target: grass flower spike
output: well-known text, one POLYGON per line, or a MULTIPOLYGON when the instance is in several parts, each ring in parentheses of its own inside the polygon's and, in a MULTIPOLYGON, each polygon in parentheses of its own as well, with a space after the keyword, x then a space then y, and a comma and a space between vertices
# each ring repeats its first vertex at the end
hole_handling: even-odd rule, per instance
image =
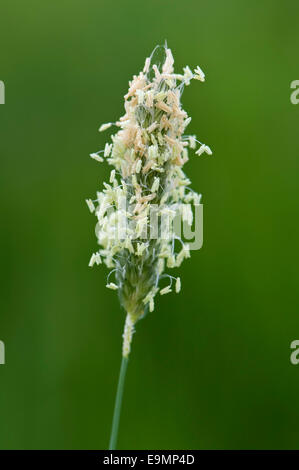
POLYGON ((146 58, 143 70, 130 81, 128 91, 124 98, 125 114, 115 123, 103 124, 99 130, 104 131, 113 126, 119 128, 102 151, 90 154, 92 158, 99 162, 106 160, 113 168, 110 175, 109 183, 105 183, 102 191, 98 192, 96 200, 86 200, 88 207, 97 217, 97 236, 100 250, 92 255, 89 265, 104 263, 110 270, 106 287, 117 291, 120 302, 126 313, 126 318, 123 339, 123 359, 116 402, 110 448, 115 448, 124 378, 133 335, 136 323, 149 311, 154 311, 157 294, 179 293, 181 289, 181 279, 166 274, 166 270, 180 266, 184 259, 190 257, 189 245, 179 239, 174 229, 174 219, 178 215, 191 226, 193 218, 192 205, 200 204, 200 195, 190 189, 190 181, 183 171, 183 166, 188 160, 188 149, 194 149, 197 155, 212 154, 211 149, 206 145, 198 141, 194 135, 186 135, 186 128, 191 120, 181 106, 181 96, 185 86, 189 85, 192 78, 203 82, 206 76, 198 65, 193 72, 186 66, 181 74, 174 73, 174 61, 170 48, 156 48, 150 57, 146 58), (163 51, 164 57, 162 64, 155 60, 155 55, 163 51), (169 285, 160 286, 162 279, 169 279, 169 285))

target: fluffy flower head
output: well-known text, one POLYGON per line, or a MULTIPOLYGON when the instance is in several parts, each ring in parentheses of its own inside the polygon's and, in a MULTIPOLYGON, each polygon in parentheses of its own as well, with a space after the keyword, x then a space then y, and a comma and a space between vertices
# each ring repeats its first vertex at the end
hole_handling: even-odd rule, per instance
POLYGON ((174 73, 174 61, 171 51, 168 47, 163 47, 164 59, 161 66, 154 61, 156 50, 146 60, 143 70, 129 82, 129 89, 125 97, 125 114, 115 123, 103 124, 99 130, 103 131, 115 125, 118 129, 103 151, 91 154, 92 158, 100 162, 105 159, 112 167, 109 183, 104 183, 104 188, 98 193, 95 201, 87 200, 88 207, 97 216, 97 236, 100 250, 91 257, 90 265, 104 262, 111 271, 108 277, 113 276, 113 282, 107 281, 107 288, 117 290, 122 305, 128 313, 133 323, 143 316, 146 310, 153 311, 155 297, 159 291, 162 296, 172 291, 179 292, 181 288, 181 280, 165 273, 165 269, 179 267, 185 258, 190 256, 189 246, 179 239, 180 248, 177 250, 177 238, 173 225, 174 219, 178 213, 191 226, 193 216, 190 204, 200 204, 200 195, 190 189, 190 182, 183 170, 183 166, 188 160, 188 149, 198 149, 195 154, 212 154, 211 149, 197 140, 195 135, 186 135, 185 130, 191 120, 181 106, 181 97, 184 87, 193 79, 204 81, 206 77, 199 66, 193 72, 186 66, 181 74, 174 73), (159 281, 165 277, 171 281, 160 289, 159 281))

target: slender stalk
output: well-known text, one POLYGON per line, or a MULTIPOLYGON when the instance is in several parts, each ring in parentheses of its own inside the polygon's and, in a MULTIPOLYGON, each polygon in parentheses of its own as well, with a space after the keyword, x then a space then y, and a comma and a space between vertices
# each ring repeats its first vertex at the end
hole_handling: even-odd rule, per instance
POLYGON ((128 362, 128 357, 123 356, 122 359, 120 372, 118 384, 116 397, 113 417, 111 435, 110 437, 109 450, 115 450, 117 441, 119 424, 123 393, 126 373, 128 362))
POLYGON ((115 450, 117 441, 122 401, 125 379, 129 356, 132 338, 134 331, 134 322, 130 314, 127 314, 126 319, 124 330, 123 339, 123 346, 122 359, 119 377, 114 410, 110 440, 109 445, 109 450, 115 450))

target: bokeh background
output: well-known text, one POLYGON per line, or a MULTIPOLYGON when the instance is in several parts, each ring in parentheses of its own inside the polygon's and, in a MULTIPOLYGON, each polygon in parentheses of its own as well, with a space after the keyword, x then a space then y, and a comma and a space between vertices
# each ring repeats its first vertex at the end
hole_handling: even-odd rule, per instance
POLYGON ((1 185, 1 289, 0 338, 6 345, 6 365, 0 366, 0 448, 9 449, 107 449, 120 360, 121 338, 124 316, 115 293, 105 288, 107 271, 104 267, 88 268, 89 257, 97 246, 94 232, 95 218, 89 212, 84 200, 95 195, 110 169, 91 160, 88 154, 103 147, 109 134, 98 134, 99 124, 115 120, 123 114, 123 99, 130 77, 139 71, 154 46, 167 40, 173 51, 177 68, 200 65, 206 73, 206 84, 195 82, 184 91, 183 104, 192 119, 189 130, 213 148, 214 157, 192 158, 185 167, 195 189, 204 195, 204 247, 181 267, 182 294, 160 297, 156 311, 138 324, 129 366, 120 428, 119 449, 299 449, 299 366, 290 365, 290 341, 299 339, 298 264, 299 211, 298 207, 299 107, 290 103, 290 82, 299 78, 298 56, 299 44, 298 22, 299 4, 294 0, 208 1, 191 0, 111 1, 105 0, 1 1, 0 56, 0 78, 6 84, 6 104, 0 107, 1 185))

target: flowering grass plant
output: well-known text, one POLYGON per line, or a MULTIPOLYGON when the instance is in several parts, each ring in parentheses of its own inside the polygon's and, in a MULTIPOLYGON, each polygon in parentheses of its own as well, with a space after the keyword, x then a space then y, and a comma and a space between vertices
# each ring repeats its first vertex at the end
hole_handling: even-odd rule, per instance
POLYGON ((114 449, 116 444, 124 381, 135 325, 148 311, 153 312, 157 295, 164 295, 174 291, 179 294, 181 287, 180 277, 174 277, 167 272, 171 268, 179 267, 184 260, 190 257, 189 245, 179 238, 174 229, 174 219, 178 214, 183 221, 191 225, 193 218, 192 206, 199 205, 201 196, 190 188, 191 182, 182 169, 187 160, 190 148, 197 155, 212 154, 211 149, 206 145, 198 141, 195 135, 186 135, 186 129, 191 120, 181 106, 181 98, 184 87, 189 85, 192 79, 204 82, 205 76, 200 67, 196 67, 193 72, 187 65, 181 74, 174 73, 174 60, 170 49, 166 46, 154 50, 151 56, 146 59, 143 70, 130 81, 128 91, 124 98, 125 113, 117 122, 103 124, 100 128, 100 133, 116 125, 118 130, 106 144, 104 149, 90 155, 97 162, 105 161, 112 166, 109 183, 104 183, 104 188, 98 192, 95 200, 87 199, 88 208, 97 216, 97 234, 99 250, 91 255, 89 266, 104 264, 110 269, 106 288, 117 291, 120 302, 126 313, 126 317, 123 336, 122 361, 109 449, 114 449), (162 50, 165 59, 160 63, 155 60, 155 55, 162 50), (165 287, 161 287, 160 282, 164 279, 170 280, 165 287))

